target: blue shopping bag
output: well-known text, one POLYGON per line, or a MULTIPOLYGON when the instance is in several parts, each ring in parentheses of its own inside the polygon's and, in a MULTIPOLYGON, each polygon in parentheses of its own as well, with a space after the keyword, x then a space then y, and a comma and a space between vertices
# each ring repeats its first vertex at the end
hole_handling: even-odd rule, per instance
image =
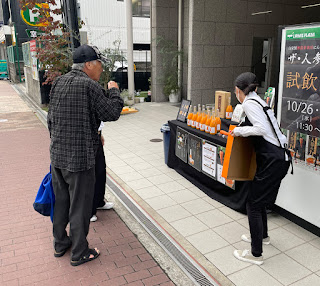
POLYGON ((51 165, 50 166, 50 171, 49 173, 45 175, 44 179, 42 181, 36 196, 35 201, 33 204, 34 210, 45 216, 49 216, 51 217, 51 221, 53 221, 53 213, 54 209, 55 197, 53 190, 52 184, 51 165))

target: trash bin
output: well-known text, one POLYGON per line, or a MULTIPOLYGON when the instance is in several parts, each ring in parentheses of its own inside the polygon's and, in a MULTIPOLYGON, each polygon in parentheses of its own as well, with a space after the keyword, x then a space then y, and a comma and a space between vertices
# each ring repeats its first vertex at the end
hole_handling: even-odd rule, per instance
POLYGON ((161 129, 160 129, 163 134, 163 138, 164 154, 165 164, 169 163, 168 162, 168 157, 170 141, 170 128, 168 124, 168 123, 162 125, 161 129))

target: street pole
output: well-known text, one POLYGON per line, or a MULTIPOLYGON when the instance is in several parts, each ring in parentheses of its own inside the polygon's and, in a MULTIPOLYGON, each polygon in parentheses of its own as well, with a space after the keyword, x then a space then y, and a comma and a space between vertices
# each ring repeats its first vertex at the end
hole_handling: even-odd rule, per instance
MULTIPOLYGON (((20 82, 22 82, 21 74, 20 65, 19 47, 19 42, 17 37, 16 28, 15 22, 12 22, 13 24, 15 39, 16 40, 15 44, 17 57, 18 65, 19 81, 20 82)), ((16 61, 14 60, 15 68, 16 66, 16 61)))
POLYGON ((126 12, 127 32, 127 56, 128 66, 127 70, 128 78, 128 90, 129 96, 134 96, 134 72, 133 51, 133 39, 132 18, 132 0, 126 0, 126 12))
POLYGON ((179 100, 181 99, 182 91, 182 60, 181 56, 182 48, 182 0, 179 0, 178 9, 178 52, 179 50, 178 59, 178 78, 179 96, 179 100))
POLYGON ((68 29, 70 33, 71 45, 72 50, 80 46, 80 41, 78 20, 77 9, 77 1, 75 0, 64 0, 64 11, 66 20, 66 24, 68 29))

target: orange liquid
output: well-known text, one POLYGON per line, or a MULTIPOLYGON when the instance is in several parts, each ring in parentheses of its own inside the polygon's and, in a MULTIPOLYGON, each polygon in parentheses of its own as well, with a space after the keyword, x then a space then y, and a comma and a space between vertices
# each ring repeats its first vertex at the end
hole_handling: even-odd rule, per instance
POLYGON ((202 115, 200 112, 197 117, 196 124, 196 129, 198 129, 199 131, 200 127, 200 123, 202 119, 202 115))
POLYGON ((200 130, 203 131, 205 131, 205 128, 208 115, 207 114, 203 114, 200 124, 202 124, 200 126, 200 130))
POLYGON ((210 134, 213 135, 217 133, 217 126, 216 119, 213 115, 210 123, 210 134))
POLYGON ((210 123, 212 119, 212 118, 208 113, 207 119, 205 125, 205 131, 206 133, 210 133, 210 123))
POLYGON ((196 113, 194 113, 192 119, 192 123, 191 127, 194 128, 196 127, 196 122, 198 114, 196 113))
POLYGON ((192 122, 193 114, 192 112, 189 112, 187 119, 187 124, 188 126, 192 126, 192 122))
POLYGON ((226 109, 226 119, 231 119, 232 117, 233 109, 231 105, 228 105, 226 109))
POLYGON ((221 129, 221 121, 220 117, 216 117, 215 119, 217 128, 217 132, 219 132, 221 129))

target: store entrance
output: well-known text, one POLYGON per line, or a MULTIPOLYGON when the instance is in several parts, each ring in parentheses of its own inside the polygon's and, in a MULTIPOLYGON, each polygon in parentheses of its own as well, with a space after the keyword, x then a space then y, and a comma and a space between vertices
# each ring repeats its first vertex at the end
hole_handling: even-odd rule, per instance
POLYGON ((259 81, 258 95, 259 94, 264 94, 264 93, 268 87, 269 83, 269 69, 270 55, 271 39, 265 38, 259 38, 255 37, 253 38, 252 61, 251 70, 257 77, 259 81))

